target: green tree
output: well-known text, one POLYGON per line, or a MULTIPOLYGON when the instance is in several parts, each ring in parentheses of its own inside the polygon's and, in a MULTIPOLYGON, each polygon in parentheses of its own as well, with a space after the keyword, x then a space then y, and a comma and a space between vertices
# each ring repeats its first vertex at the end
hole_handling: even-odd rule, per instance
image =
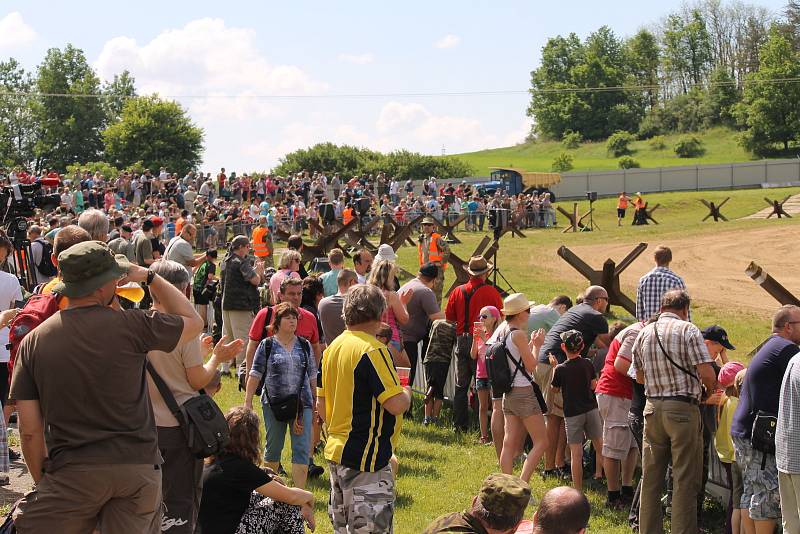
POLYGON ((0 158, 6 165, 28 165, 34 160, 35 126, 35 120, 32 107, 32 100, 29 94, 33 89, 33 80, 31 75, 12 57, 8 61, 0 62, 0 90, 3 94, 0 98, 0 158))
POLYGON ((69 163, 96 160, 102 149, 101 130, 106 119, 101 101, 96 97, 100 92, 100 82, 80 49, 68 44, 63 51, 57 48, 49 49, 37 72, 36 88, 41 95, 34 106, 34 114, 37 126, 37 139, 34 149, 37 170, 44 167, 64 170, 69 163))
POLYGON ((643 29, 625 42, 625 54, 626 62, 633 78, 635 85, 648 87, 641 92, 644 99, 644 104, 648 109, 653 107, 658 103, 659 85, 659 76, 658 72, 660 57, 660 51, 657 39, 654 34, 647 30, 643 29))
POLYGON ((128 98, 122 109, 120 120, 106 129, 103 133, 107 161, 119 168, 125 168, 141 160, 146 167, 153 168, 164 166, 172 171, 183 172, 196 169, 200 163, 203 149, 204 131, 191 121, 186 112, 177 102, 160 99, 157 95, 128 98))
POLYGON ((712 54, 712 47, 710 37, 702 13, 697 9, 693 9, 686 17, 676 14, 672 14, 667 17, 662 32, 662 66, 666 74, 678 88, 680 92, 687 93, 691 87, 702 84, 705 80, 711 66, 712 54))
POLYGON ((704 106, 705 107, 704 114, 709 125, 723 125, 731 127, 735 126, 736 122, 734 115, 734 109, 741 97, 741 95, 736 86, 735 81, 726 68, 719 67, 715 70, 711 76, 704 106))
POLYGON ((742 145, 747 149, 758 155, 767 155, 778 143, 787 151, 790 142, 800 140, 800 85, 790 82, 777 82, 773 81, 788 78, 796 78, 800 76, 800 59, 786 35, 777 28, 773 28, 770 32, 769 38, 760 51, 760 70, 748 76, 748 82, 745 86, 742 103, 737 109, 739 122, 747 128, 741 139, 742 145))
POLYGON ((113 124, 119 120, 125 103, 129 98, 137 95, 135 88, 135 80, 128 70, 124 70, 122 73, 114 75, 113 81, 104 83, 102 92, 104 96, 102 101, 107 125, 113 124))
POLYGON ((607 152, 613 155, 614 157, 618 157, 632 153, 630 145, 635 139, 634 136, 630 133, 626 131, 617 131, 608 138, 606 144, 607 152))

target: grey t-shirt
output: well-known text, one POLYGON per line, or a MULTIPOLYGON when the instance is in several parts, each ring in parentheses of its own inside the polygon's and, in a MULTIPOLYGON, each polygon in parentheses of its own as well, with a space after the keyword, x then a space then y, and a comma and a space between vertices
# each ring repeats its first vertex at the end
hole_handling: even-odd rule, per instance
POLYGON ((342 314, 344 299, 343 295, 336 294, 322 299, 318 306, 319 319, 321 323, 325 342, 328 345, 345 330, 345 323, 342 314))
POLYGON ((191 244, 180 236, 176 236, 172 238, 165 251, 165 259, 178 262, 186 267, 191 269, 191 263, 194 258, 191 244))
POLYGON ((404 325, 399 325, 404 341, 410 341, 417 342, 425 338, 428 333, 428 324, 430 316, 441 311, 437 302, 434 292, 423 284, 419 279, 415 278, 405 284, 399 289, 398 294, 402 295, 410 289, 414 290, 411 299, 406 306, 409 316, 409 321, 404 325))
POLYGON ((135 239, 134 243, 136 264, 145 267, 150 267, 144 262, 148 259, 153 260, 153 250, 150 238, 142 233, 140 233, 135 239))
POLYGON ((543 328, 547 333, 557 321, 561 317, 555 309, 543 304, 535 306, 531 309, 527 327, 529 335, 540 328, 543 328))

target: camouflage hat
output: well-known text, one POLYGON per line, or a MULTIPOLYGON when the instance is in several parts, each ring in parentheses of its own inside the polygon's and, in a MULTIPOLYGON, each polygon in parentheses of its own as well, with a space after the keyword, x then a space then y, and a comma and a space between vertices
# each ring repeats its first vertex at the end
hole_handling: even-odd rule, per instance
POLYGON ((497 516, 520 517, 530 502, 531 490, 528 484, 516 476, 507 474, 491 474, 484 480, 478 495, 478 500, 481 506, 487 511, 497 516))
POLYGON ((124 255, 115 255, 107 245, 100 241, 88 241, 76 244, 59 254, 58 261, 61 279, 53 288, 53 292, 70 297, 82 297, 90 294, 107 283, 120 278, 127 273, 130 264, 124 255))
POLYGON ((421 225, 435 225, 436 223, 432 216, 426 216, 421 220, 421 225))
POLYGON ((569 330, 560 334, 561 341, 563 342, 569 352, 579 352, 584 346, 584 341, 583 336, 581 332, 576 330, 569 330))

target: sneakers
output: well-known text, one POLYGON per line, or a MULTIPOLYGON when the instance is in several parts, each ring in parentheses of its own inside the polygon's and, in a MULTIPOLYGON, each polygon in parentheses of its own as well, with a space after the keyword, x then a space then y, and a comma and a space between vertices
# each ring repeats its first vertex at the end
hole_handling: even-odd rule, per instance
POLYGON ((21 454, 17 452, 10 448, 8 449, 9 459, 9 460, 13 461, 17 461, 21 459, 21 454))
POLYGON ((432 418, 428 416, 425 416, 423 419, 422 424, 425 426, 429 426, 431 423, 432 425, 432 418))
POLYGON ((320 466, 315 464, 313 460, 309 463, 308 472, 308 477, 313 479, 321 476, 324 472, 324 468, 320 466))

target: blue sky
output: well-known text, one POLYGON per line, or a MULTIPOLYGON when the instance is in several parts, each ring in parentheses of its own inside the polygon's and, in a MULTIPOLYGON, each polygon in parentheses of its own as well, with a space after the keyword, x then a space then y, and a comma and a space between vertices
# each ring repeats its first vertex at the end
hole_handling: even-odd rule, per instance
MULTIPOLYGON (((204 169, 214 172, 220 165, 239 172, 268 169, 286 152, 324 140, 387 150, 406 148, 432 154, 449 153, 508 145, 522 141, 529 125, 525 117, 528 95, 483 96, 267 99, 257 95, 315 95, 524 90, 529 87, 529 72, 538 65, 541 48, 549 37, 574 32, 582 37, 606 24, 623 37, 655 22, 682 3, 678 0, 642 1, 502 2, 407 1, 402 3, 376 2, 285 2, 199 1, 73 2, 68 1, 4 1, 0 13, 0 57, 14 56, 31 70, 41 61, 47 48, 72 44, 84 50, 88 59, 104 79, 126 68, 134 74, 140 92, 154 91, 177 98, 206 132, 204 169)), ((762 0, 757 3, 776 13, 786 4, 782 0, 762 0)))

